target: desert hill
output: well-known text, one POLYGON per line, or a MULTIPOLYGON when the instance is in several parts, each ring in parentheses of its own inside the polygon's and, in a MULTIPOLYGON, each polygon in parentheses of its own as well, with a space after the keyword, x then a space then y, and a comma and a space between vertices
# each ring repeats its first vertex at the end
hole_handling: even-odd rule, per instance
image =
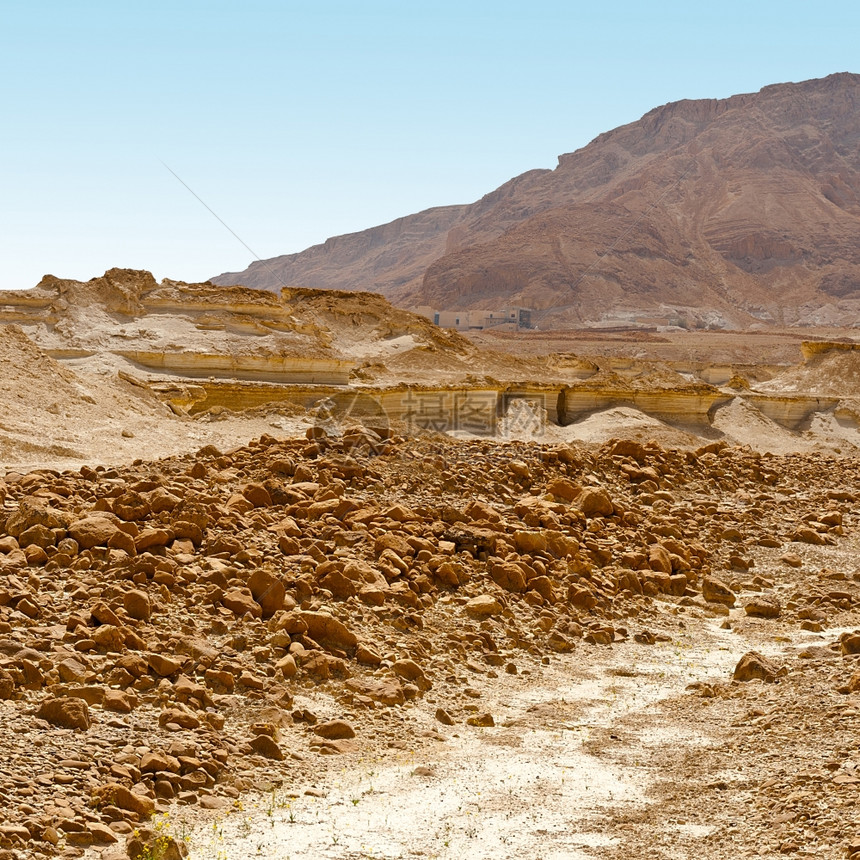
POLYGON ((851 324, 860 319, 860 119, 860 76, 845 73, 800 83, 784 83, 722 100, 685 100, 655 108, 639 120, 599 136, 586 147, 560 157, 557 169, 526 172, 473 204, 432 209, 366 231, 334 238, 303 252, 253 264, 244 272, 223 274, 213 281, 273 289, 293 282, 312 287, 376 290, 402 305, 457 309, 518 304, 539 310, 536 319, 546 325, 658 319, 690 326, 744 327, 754 323, 851 324))

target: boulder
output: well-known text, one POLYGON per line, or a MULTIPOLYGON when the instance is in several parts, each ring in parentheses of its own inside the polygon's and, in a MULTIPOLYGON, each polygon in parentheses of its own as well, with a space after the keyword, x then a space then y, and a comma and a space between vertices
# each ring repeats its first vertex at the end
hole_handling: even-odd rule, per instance
POLYGON ((355 730, 349 722, 335 719, 318 725, 313 730, 315 734, 323 738, 332 740, 355 738, 356 734, 355 730))
POLYGON ((745 654, 738 663, 734 671, 733 677, 735 681, 746 682, 757 679, 767 682, 774 682, 780 677, 787 674, 787 668, 779 667, 769 659, 757 652, 752 651, 745 654))
POLYGON ((355 634, 350 631, 343 623, 326 612, 303 611, 298 614, 299 618, 307 624, 307 634, 317 642, 325 647, 346 651, 352 651, 357 646, 358 640, 355 634))
POLYGON ((270 618, 277 612, 283 609, 286 592, 285 586, 278 577, 268 571, 258 568, 253 572, 248 580, 248 586, 254 600, 259 604, 263 618, 270 618))
POLYGON ((119 529, 116 523, 106 517, 100 516, 88 516, 74 522, 68 528, 69 536, 76 541, 82 550, 88 549, 98 546, 106 546, 111 538, 119 529))
POLYGON ((749 616, 770 619, 774 619, 779 617, 781 613, 781 605, 779 601, 775 596, 769 595, 757 595, 747 602, 744 607, 745 612, 749 616))
POLYGON ((87 703, 82 699, 71 697, 58 697, 44 700, 35 715, 55 726, 62 728, 88 730, 90 726, 89 709, 87 703))
POLYGON ((588 517, 602 517, 611 516, 614 511, 614 506, 610 497, 607 491, 601 488, 588 488, 584 488, 577 501, 577 505, 582 512, 588 517))
POLYGON ((722 581, 716 578, 705 576, 702 582, 702 595, 707 602, 719 603, 728 606, 734 606, 736 600, 736 596, 732 590, 722 581))
POLYGON ((477 596, 469 600, 464 607, 466 613, 472 617, 477 618, 485 618, 503 613, 503 606, 493 596, 484 594, 477 596))

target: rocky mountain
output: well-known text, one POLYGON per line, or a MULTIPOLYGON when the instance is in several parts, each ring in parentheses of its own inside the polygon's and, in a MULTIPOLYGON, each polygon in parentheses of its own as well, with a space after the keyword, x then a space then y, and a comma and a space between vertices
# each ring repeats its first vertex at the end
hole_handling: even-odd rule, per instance
POLYGON ((560 157, 557 169, 526 172, 471 205, 432 209, 362 232, 334 238, 300 253, 255 263, 242 273, 227 273, 212 280, 276 290, 284 283, 318 287, 377 290, 402 306, 428 305, 442 309, 482 308, 513 304, 534 308, 540 325, 578 325, 598 322, 667 321, 689 326, 747 326, 751 324, 856 324, 860 316, 860 75, 844 73, 801 83, 786 83, 721 100, 684 100, 656 108, 637 121, 601 135, 584 148, 560 157))

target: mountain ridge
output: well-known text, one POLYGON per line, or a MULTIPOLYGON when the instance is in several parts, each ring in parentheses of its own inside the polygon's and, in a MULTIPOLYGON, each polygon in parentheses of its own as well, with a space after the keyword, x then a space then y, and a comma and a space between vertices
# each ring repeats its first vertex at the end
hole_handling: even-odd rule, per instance
POLYGON ((640 119, 603 133, 577 151, 560 155, 555 170, 528 170, 471 204, 432 208, 364 231, 333 238, 300 253, 254 263, 245 272, 220 275, 212 281, 273 289, 284 283, 326 288, 373 289, 400 305, 460 309, 518 304, 536 309, 538 318, 561 326, 669 315, 688 325, 744 327, 754 324, 843 321, 860 322, 860 75, 844 72, 805 82, 772 84, 759 91, 721 99, 681 100, 654 108, 640 119))

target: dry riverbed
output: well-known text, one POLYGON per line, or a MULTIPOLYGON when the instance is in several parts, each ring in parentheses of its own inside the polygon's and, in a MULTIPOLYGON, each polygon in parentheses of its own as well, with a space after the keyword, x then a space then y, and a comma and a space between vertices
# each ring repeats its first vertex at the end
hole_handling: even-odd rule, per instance
MULTIPOLYGON (((721 755, 750 705, 790 684, 728 684, 739 657, 752 648, 785 663, 793 651, 824 642, 819 634, 800 631, 788 638, 753 628, 737 632, 721 627, 723 618, 679 618, 667 613, 661 642, 649 645, 632 641, 551 658, 548 666, 535 662, 519 674, 474 682, 481 713, 492 713, 495 727, 441 726, 433 716, 438 697, 431 694, 408 712, 403 730, 409 747, 374 756, 355 754, 326 759, 312 784, 290 784, 247 796, 226 811, 208 815, 189 809, 172 813, 157 825, 185 838, 194 859, 213 860, 259 856, 269 858, 466 858, 476 860, 504 857, 544 860, 630 857, 783 856, 784 844, 754 848, 768 824, 751 804, 748 817, 732 820, 735 810, 721 801, 731 783, 748 782, 751 773, 775 764, 802 772, 805 761, 780 761, 779 749, 751 751, 744 762, 721 755), (697 803, 698 791, 717 802, 697 803), (667 786, 675 788, 667 802, 667 786)), ((841 850, 820 845, 808 856, 843 857, 841 850)))

